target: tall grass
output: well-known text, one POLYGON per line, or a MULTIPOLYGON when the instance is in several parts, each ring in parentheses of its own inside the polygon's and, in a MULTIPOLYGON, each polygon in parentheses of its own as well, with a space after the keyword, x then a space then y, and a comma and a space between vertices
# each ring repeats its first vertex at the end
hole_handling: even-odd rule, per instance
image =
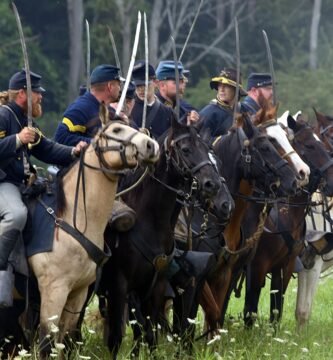
MULTIPOLYGON (((286 293, 283 317, 279 326, 272 326, 269 322, 269 281, 263 290, 260 301, 257 321, 251 330, 244 329, 242 320, 243 296, 239 299, 232 297, 227 314, 225 326, 214 339, 209 341, 205 339, 195 342, 193 354, 189 354, 183 349, 175 337, 170 335, 159 338, 159 344, 155 354, 155 359, 210 360, 233 359, 291 359, 295 360, 312 359, 325 360, 333 359, 333 316, 332 300, 333 296, 333 277, 322 278, 315 300, 310 323, 304 330, 298 332, 294 316, 296 299, 297 279, 292 280, 286 293)), ((75 359, 111 359, 103 340, 103 327, 102 322, 98 316, 95 302, 88 311, 84 327, 84 343, 75 344, 75 359)), ((119 355, 119 359, 131 359, 132 337, 130 328, 128 328, 119 355)), ((197 321, 197 336, 203 332, 203 316, 200 312, 197 321)), ((139 356, 139 360, 147 360, 152 358, 147 348, 143 346, 143 350, 139 356)), ((38 359, 36 353, 32 352, 31 359, 38 359)), ((59 358, 55 349, 52 358, 59 358)), ((22 355, 16 359, 22 359, 22 355)))

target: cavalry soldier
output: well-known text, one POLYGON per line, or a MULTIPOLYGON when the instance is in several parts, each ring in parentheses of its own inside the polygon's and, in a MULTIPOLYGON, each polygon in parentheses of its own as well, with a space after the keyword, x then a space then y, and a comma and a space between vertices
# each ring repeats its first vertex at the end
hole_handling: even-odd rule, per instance
MULTIPOLYGON (((90 143, 97 130, 101 127, 101 122, 99 118, 99 114, 100 104, 104 102, 107 107, 110 103, 118 101, 120 90, 120 86, 122 79, 119 73, 119 68, 107 64, 103 64, 96 67, 92 72, 90 78, 90 89, 80 96, 71 104, 67 108, 64 113, 62 122, 58 126, 55 135, 55 140, 62 144, 71 145, 77 144, 81 140, 90 143)), ((119 231, 126 231, 134 225, 135 219, 135 213, 123 203, 119 201, 115 201, 112 213, 112 225, 119 231)))
MULTIPOLYGON (((216 98, 212 100, 209 104, 202 109, 199 113, 203 120, 203 128, 209 128, 211 136, 215 137, 226 134, 233 123, 233 114, 235 103, 235 96, 237 77, 237 73, 235 69, 228 68, 224 68, 217 77, 211 78, 210 85, 211 89, 215 89, 217 91, 216 98)), ((240 79, 239 90, 239 95, 237 99, 241 96, 245 96, 247 92, 243 89, 240 79)))
MULTIPOLYGON (((0 121, 0 215, 0 270, 6 270, 9 256, 14 248, 27 219, 27 209, 21 198, 20 188, 25 187, 35 172, 30 160, 31 155, 44 162, 64 166, 69 165, 87 143, 80 142, 74 147, 61 145, 44 137, 34 122, 32 127, 28 127, 27 113, 28 109, 28 101, 26 75, 25 69, 14 74, 10 79, 8 92, 1 93, 0 121)), ((30 71, 32 94, 32 117, 36 119, 42 115, 42 95, 45 90, 41 86, 41 76, 30 71)))
POLYGON ((241 112, 246 112, 252 115, 264 107, 266 102, 272 102, 273 96, 272 78, 270 74, 264 73, 251 73, 248 78, 247 87, 247 91, 248 95, 246 96, 241 104, 241 112))
MULTIPOLYGON (((172 109, 161 102, 159 98, 155 95, 155 91, 157 84, 155 71, 152 65, 148 64, 148 77, 147 100, 147 115, 145 127, 149 130, 153 137, 157 138, 165 132, 171 125, 171 119, 173 115, 172 109)), ((137 127, 142 127, 143 117, 143 113, 145 90, 145 60, 140 60, 135 63, 132 74, 132 77, 136 87, 135 94, 135 103, 132 112, 132 118, 137 127)))
MULTIPOLYGON (((160 62, 156 70, 156 75, 158 80, 157 84, 158 88, 157 96, 161 102, 165 105, 170 107, 174 109, 176 106, 176 99, 177 91, 176 86, 175 61, 168 60, 160 62)), ((181 120, 185 116, 187 116, 187 123, 193 122, 197 122, 199 119, 199 115, 194 107, 186 102, 183 98, 186 87, 188 80, 184 73, 184 68, 181 62, 178 62, 179 82, 180 109, 180 113, 179 115, 181 120)), ((188 74, 189 70, 185 70, 185 74, 188 74)))

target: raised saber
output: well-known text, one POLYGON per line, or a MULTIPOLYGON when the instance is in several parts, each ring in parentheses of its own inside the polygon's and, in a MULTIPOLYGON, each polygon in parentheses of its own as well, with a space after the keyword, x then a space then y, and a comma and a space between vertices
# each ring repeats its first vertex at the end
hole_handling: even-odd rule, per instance
POLYGON ((108 26, 107 25, 110 40, 112 45, 114 55, 116 64, 116 66, 120 69, 119 72, 122 77, 122 74, 120 62, 116 45, 115 41, 111 28, 108 26))
POLYGON ((204 0, 201 0, 198 8, 193 21, 186 39, 182 49, 181 53, 179 57, 179 61, 181 61, 182 57, 187 46, 189 40, 192 33, 198 17, 204 0))
POLYGON ((125 100, 126 94, 129 84, 131 77, 134 64, 138 46, 140 32, 141 24, 141 13, 139 10, 138 14, 138 18, 135 37, 134 42, 131 59, 130 62, 124 87, 123 88, 121 96, 119 101, 118 104, 116 112, 116 116, 120 116, 119 115, 121 111, 125 100))
POLYGON ((175 110, 177 118, 177 120, 179 120, 180 114, 180 108, 179 89, 179 73, 177 55, 176 50, 176 46, 174 38, 171 35, 170 37, 172 44, 173 54, 175 66, 175 70, 176 88, 176 106, 175 110))
POLYGON ((16 5, 12 1, 12 6, 14 14, 16 19, 17 25, 19 31, 20 39, 22 50, 24 61, 26 78, 27 90, 27 113, 28 127, 32 127, 33 122, 32 121, 32 91, 31 82, 30 71, 28 55, 25 40, 21 22, 19 14, 16 5))
POLYGON ((239 86, 240 78, 240 52, 239 37, 238 22, 236 16, 234 20, 235 26, 235 31, 236 51, 236 82, 235 99, 234 103, 233 120, 235 123, 238 109, 239 86))
POLYGON ((145 82, 144 101, 143 109, 142 124, 142 128, 145 128, 146 122, 147 110, 147 106, 148 86, 149 65, 148 42, 148 38, 147 21, 146 14, 144 11, 144 26, 145 46, 145 82))
POLYGON ((275 78, 275 74, 274 69, 272 56, 269 42, 267 34, 265 30, 262 30, 263 35, 265 43, 266 49, 269 65, 271 75, 272 79, 273 97, 273 105, 276 105, 277 101, 276 86, 275 78))
POLYGON ((90 86, 90 65, 91 59, 90 40, 90 32, 89 23, 87 19, 85 21, 86 26, 86 30, 87 50, 86 69, 86 81, 87 91, 89 90, 90 86))

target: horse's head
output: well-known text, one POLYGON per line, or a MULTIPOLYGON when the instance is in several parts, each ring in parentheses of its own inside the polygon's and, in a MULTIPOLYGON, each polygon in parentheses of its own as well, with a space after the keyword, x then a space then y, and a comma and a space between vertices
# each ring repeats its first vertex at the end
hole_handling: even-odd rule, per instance
POLYGON ((266 135, 260 132, 252 123, 248 116, 245 114, 237 119, 237 124, 224 139, 222 139, 221 144, 216 146, 216 150, 224 165, 223 175, 227 178, 228 184, 232 192, 237 192, 241 179, 244 179, 255 182, 256 187, 268 195, 272 194, 272 190, 278 190, 278 195, 294 194, 296 190, 296 181, 294 173, 289 167, 287 163, 279 154, 266 135), (228 172, 225 175, 224 171, 228 172))
POLYGON ((290 114, 288 117, 288 127, 293 130, 294 137, 292 144, 298 153, 309 166, 311 170, 309 186, 311 191, 316 191, 317 186, 321 186, 327 196, 333 196, 333 159, 331 158, 324 145, 317 136, 315 136, 312 129, 307 122, 302 119, 295 120, 290 114))
POLYGON ((316 134, 324 143, 327 149, 330 153, 333 153, 333 117, 326 115, 322 114, 324 113, 319 112, 314 108, 317 123, 314 130, 316 134))
POLYGON ((200 137, 196 129, 192 126, 181 125, 176 119, 173 119, 172 126, 168 135, 165 139, 164 144, 165 153, 167 161, 167 166, 172 164, 176 175, 181 177, 182 179, 192 181, 192 186, 197 187, 201 198, 205 199, 212 198, 218 191, 220 187, 220 180, 216 169, 209 155, 209 149, 207 145, 200 137))
POLYGON ((279 154, 289 162, 289 163, 294 169, 302 185, 307 185, 310 173, 310 169, 308 165, 303 161, 293 148, 290 142, 287 134, 282 127, 278 124, 277 120, 277 106, 273 107, 261 110, 255 115, 253 120, 254 124, 265 131, 267 135, 276 140, 282 149, 282 153, 279 154))
POLYGON ((92 143, 101 164, 104 168, 116 171, 128 168, 132 168, 138 165, 138 163, 153 164, 159 159, 159 146, 157 142, 145 134, 120 122, 112 121, 106 124, 95 137, 92 143))

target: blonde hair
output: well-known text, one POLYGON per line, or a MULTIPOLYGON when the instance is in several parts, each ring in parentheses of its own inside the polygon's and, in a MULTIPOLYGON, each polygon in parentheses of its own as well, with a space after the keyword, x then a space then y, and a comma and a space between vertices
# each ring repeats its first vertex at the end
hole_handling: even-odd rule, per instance
POLYGON ((9 98, 9 92, 7 91, 4 91, 0 92, 0 105, 5 105, 10 101, 9 98))

